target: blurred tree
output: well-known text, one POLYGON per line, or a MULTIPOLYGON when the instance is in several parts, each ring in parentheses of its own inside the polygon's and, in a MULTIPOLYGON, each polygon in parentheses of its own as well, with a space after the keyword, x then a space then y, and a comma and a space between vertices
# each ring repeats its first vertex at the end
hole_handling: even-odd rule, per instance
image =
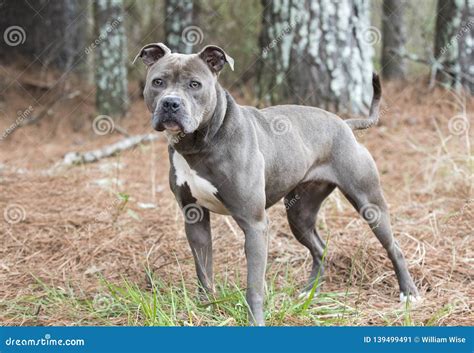
POLYGON ((76 68, 82 61, 83 51, 87 32, 82 30, 87 18, 87 4, 78 0, 51 1, 47 0, 30 1, 26 0, 7 1, 1 4, 0 31, 4 37, 0 44, 0 55, 7 53, 18 53, 40 63, 43 66, 53 65, 63 69, 76 68))
POLYGON ((263 10, 260 0, 235 1, 208 0, 195 2, 193 12, 195 24, 202 30, 203 36, 197 35, 194 41, 194 52, 205 45, 212 44, 222 47, 235 61, 235 71, 227 70, 222 71, 219 78, 226 87, 233 90, 234 94, 239 93, 246 96, 247 101, 256 104, 255 87, 255 79, 257 75, 258 66, 256 60, 259 56, 260 48, 259 44, 260 24, 259 19, 263 10), (251 86, 246 84, 252 82, 251 86))
POLYGON ((365 0, 343 0, 336 2, 329 0, 300 1, 262 0, 264 11, 260 43, 262 50, 259 73, 259 98, 273 104, 285 101, 316 106, 326 109, 342 112, 365 113, 371 99, 372 61, 374 37, 380 34, 369 26, 369 3, 365 0))
POLYGON ((197 44, 196 41, 200 39, 195 36, 200 36, 202 39, 202 33, 197 26, 196 28, 191 27, 193 22, 193 0, 166 0, 166 16, 165 21, 166 43, 169 48, 174 52, 184 53, 187 54, 192 53, 193 48, 193 44, 197 44))
POLYGON ((93 48, 95 56, 96 108, 99 114, 115 116, 121 117, 125 114, 128 106, 126 51, 126 36, 124 28, 124 23, 123 0, 94 0, 94 7, 95 27, 96 37, 93 48))
POLYGON ((400 79, 404 78, 406 69, 405 61, 402 56, 404 53, 404 48, 406 40, 406 32, 405 28, 404 15, 406 4, 406 0, 384 0, 382 5, 383 9, 382 18, 382 74, 385 79, 400 79))
POLYGON ((447 85, 457 89, 463 86, 469 89, 471 93, 474 93, 474 4, 472 0, 438 0, 435 42, 435 56, 439 63, 443 66, 443 70, 438 70, 437 75, 437 80, 447 85))

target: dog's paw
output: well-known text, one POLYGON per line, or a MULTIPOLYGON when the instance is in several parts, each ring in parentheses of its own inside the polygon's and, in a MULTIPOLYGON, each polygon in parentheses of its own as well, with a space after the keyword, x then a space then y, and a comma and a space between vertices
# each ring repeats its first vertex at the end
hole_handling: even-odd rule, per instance
MULTIPOLYGON (((305 289, 301 291, 298 296, 298 299, 305 300, 309 299, 310 295, 311 295, 312 289, 305 289)), ((320 292, 319 287, 314 293, 313 299, 317 297, 318 296, 320 292)))
POLYGON ((305 300, 308 299, 309 295, 310 295, 311 291, 309 291, 303 290, 305 291, 301 291, 298 296, 298 300, 299 299, 305 300))
POLYGON ((415 304, 415 303, 419 303, 422 301, 422 297, 419 295, 411 295, 413 294, 406 295, 405 293, 401 292, 400 295, 400 302, 403 303, 407 303, 407 302, 415 304))

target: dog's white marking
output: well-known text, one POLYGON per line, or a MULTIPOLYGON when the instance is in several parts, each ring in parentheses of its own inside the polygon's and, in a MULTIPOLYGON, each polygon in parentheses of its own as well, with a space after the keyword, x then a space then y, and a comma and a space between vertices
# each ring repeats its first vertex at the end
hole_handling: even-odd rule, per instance
POLYGON ((401 292, 400 295, 400 302, 405 303, 408 301, 411 303, 416 303, 421 301, 421 297, 419 296, 408 295, 408 296, 401 292))
POLYGON ((214 212, 227 215, 229 213, 225 207, 215 195, 218 191, 216 187, 206 179, 199 176, 195 170, 191 169, 184 157, 175 151, 173 155, 173 163, 176 173, 176 182, 179 187, 187 183, 193 196, 201 206, 205 207, 214 212))

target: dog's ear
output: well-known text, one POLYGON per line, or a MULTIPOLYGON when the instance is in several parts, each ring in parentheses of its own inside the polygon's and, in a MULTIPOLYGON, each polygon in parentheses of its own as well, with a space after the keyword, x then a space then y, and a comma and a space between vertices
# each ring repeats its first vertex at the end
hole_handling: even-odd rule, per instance
POLYGON ((144 46, 136 56, 131 64, 134 64, 136 60, 140 57, 145 65, 149 67, 161 58, 168 54, 172 52, 167 46, 162 43, 152 43, 144 46))
POLYGON ((208 45, 201 50, 198 54, 201 59, 205 62, 213 73, 219 73, 222 69, 227 62, 233 71, 234 69, 234 62, 233 58, 228 55, 224 50, 217 46, 212 45, 208 45))

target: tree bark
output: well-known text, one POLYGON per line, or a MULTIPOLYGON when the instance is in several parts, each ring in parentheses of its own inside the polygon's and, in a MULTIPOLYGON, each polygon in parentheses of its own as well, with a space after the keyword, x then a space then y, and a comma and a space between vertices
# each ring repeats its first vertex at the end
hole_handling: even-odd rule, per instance
POLYGON ((167 45, 172 51, 187 54, 192 53, 193 46, 202 42, 202 33, 198 27, 192 26, 193 22, 193 0, 166 0, 166 16, 165 23, 166 41, 167 45))
POLYGON ((260 42, 262 49, 262 57, 259 67, 259 96, 267 105, 285 102, 317 106, 325 109, 359 114, 367 112, 371 98, 372 62, 374 37, 380 36, 378 32, 369 25, 369 4, 367 0, 343 0, 336 2, 329 0, 299 1, 277 0, 262 0, 264 11, 260 42))
POLYGON ((406 6, 405 0, 383 0, 382 30, 382 74, 385 79, 404 79, 406 68, 404 59, 402 56, 405 50, 406 34, 404 19, 404 14, 406 6))
POLYGON ((123 0, 95 0, 94 5, 95 24, 96 32, 96 38, 91 49, 95 55, 96 108, 98 113, 102 115, 108 115, 114 117, 121 117, 126 113, 128 105, 126 53, 126 37, 124 25, 123 0))
POLYGON ((444 68, 437 71, 437 80, 443 84, 457 89, 464 87, 474 94, 474 1, 470 0, 446 0, 438 2, 435 41, 435 57, 444 68))

